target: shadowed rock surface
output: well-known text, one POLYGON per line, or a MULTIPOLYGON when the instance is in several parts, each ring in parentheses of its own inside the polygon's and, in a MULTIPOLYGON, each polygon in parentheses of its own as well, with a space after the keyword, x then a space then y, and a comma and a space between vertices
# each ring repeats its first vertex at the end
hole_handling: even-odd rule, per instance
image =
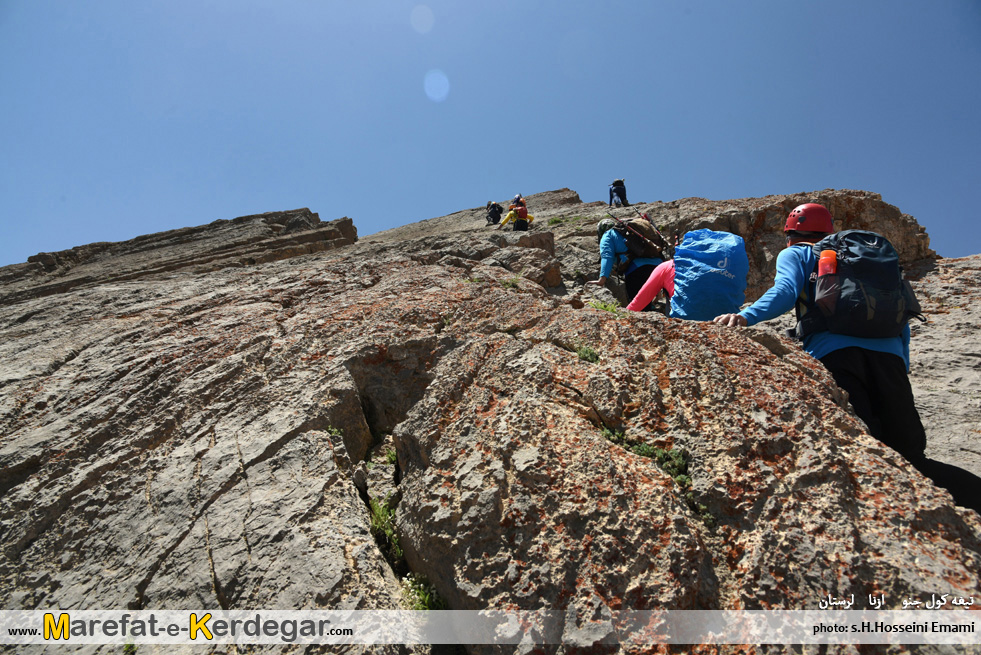
MULTIPOLYGON (((486 229, 480 208, 357 239, 350 219, 322 224, 310 212, 268 214, 58 253, 41 262, 0 269, 0 600, 4 609, 44 608, 395 609, 406 601, 397 576, 407 570, 426 576, 451 608, 573 608, 590 618, 621 609, 815 609, 826 596, 885 594, 891 608, 906 598, 945 593, 981 598, 981 521, 866 433, 825 370, 773 327, 735 331, 648 314, 602 311, 587 302, 612 296, 582 289, 597 274, 595 225, 608 209, 563 190, 528 197, 536 229, 523 235, 486 229), (390 498, 404 561, 393 561, 372 531, 364 497, 390 498), (385 457, 388 447, 397 453, 398 473, 385 457)), ((872 227, 898 245, 931 319, 913 338, 913 380, 934 456, 981 473, 981 454, 970 460, 978 431, 977 297, 981 273, 979 259, 937 260, 916 221, 869 192, 830 191, 721 202, 694 199, 640 205, 666 234, 702 227, 734 230, 747 238, 754 298, 769 284, 786 212, 804 200, 824 201, 847 227, 872 227)), ((948 647, 895 646, 884 652, 954 652, 948 647)), ((734 647, 701 647, 698 652, 748 652, 734 647)), ((793 647, 770 646, 759 652, 795 652, 793 647)))

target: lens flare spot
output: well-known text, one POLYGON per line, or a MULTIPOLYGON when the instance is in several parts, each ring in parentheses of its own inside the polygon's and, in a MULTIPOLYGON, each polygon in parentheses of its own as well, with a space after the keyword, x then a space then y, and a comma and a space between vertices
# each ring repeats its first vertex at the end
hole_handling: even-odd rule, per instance
POLYGON ((427 72, 424 81, 424 89, 428 98, 434 102, 441 102, 445 100, 449 93, 450 85, 448 78, 441 70, 435 69, 427 72))
POLYGON ((410 24, 415 31, 421 34, 425 34, 431 31, 434 23, 434 15, 431 9, 426 5, 416 5, 412 10, 410 16, 410 24))

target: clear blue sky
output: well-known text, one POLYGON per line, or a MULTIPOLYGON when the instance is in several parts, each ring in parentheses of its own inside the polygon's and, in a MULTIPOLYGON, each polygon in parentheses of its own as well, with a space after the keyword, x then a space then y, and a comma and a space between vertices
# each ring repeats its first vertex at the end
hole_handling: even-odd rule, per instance
POLYGON ((325 219, 352 216, 361 235, 523 194, 570 186, 586 201, 605 200, 610 180, 624 176, 632 202, 699 196, 716 200, 835 188, 873 190, 927 227, 935 250, 948 257, 981 253, 981 1, 975 0, 644 0, 626 1, 534 0, 0 0, 0 218, 0 265, 26 261, 29 255, 268 211, 309 207, 325 219))

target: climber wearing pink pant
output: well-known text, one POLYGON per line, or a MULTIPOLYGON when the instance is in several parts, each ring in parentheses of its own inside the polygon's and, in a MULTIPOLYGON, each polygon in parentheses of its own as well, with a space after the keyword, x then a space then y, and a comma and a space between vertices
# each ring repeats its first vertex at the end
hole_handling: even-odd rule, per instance
POLYGON ((626 307, 631 311, 641 311, 656 298, 661 289, 665 290, 670 298, 674 292, 675 269, 674 260, 667 260, 656 267, 635 297, 626 307))

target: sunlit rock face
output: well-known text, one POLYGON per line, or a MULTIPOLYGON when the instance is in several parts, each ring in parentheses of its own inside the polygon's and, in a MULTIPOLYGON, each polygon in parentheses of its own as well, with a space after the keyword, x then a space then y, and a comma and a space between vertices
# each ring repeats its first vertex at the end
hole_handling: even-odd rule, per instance
MULTIPOLYGON (((405 603, 398 577, 409 571, 428 577, 450 608, 573 608, 590 617, 622 609, 816 609, 827 596, 884 594, 889 602, 941 593, 981 598, 981 520, 868 435, 823 367, 772 328, 737 330, 598 308, 611 296, 581 286, 597 272, 595 224, 609 210, 566 189, 527 197, 535 228, 525 235, 487 229, 479 207, 359 239, 350 218, 324 223, 307 210, 261 215, 47 255, 0 271, 0 596, 3 608, 401 608, 405 603), (371 528, 368 498, 389 499, 402 557, 398 559, 371 528)), ((703 226, 740 232, 750 248, 752 298, 769 285, 787 210, 803 201, 825 202, 845 227, 870 227, 888 235, 902 253, 932 320, 914 336, 913 387, 925 397, 928 435, 944 446, 932 455, 981 472, 955 433, 977 428, 979 377, 969 344, 980 282, 978 259, 937 260, 921 227, 873 193, 832 191, 721 202, 696 199, 631 206, 649 213, 666 235, 703 226), (944 385, 946 357, 960 381, 944 385)))

